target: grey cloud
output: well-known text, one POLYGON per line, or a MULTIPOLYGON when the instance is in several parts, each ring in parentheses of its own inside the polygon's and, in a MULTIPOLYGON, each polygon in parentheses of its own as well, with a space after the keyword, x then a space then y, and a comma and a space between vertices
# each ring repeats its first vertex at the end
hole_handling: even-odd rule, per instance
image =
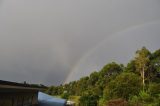
MULTIPOLYGON (((26 0, 8 0, 0 1, 0 69, 0 78, 3 80, 20 81, 25 81, 33 83, 43 83, 48 85, 55 84, 59 84, 63 83, 68 75, 85 55, 96 46, 101 43, 104 39, 108 39, 114 34, 121 31, 134 26, 160 20, 160 13, 159 0, 107 0, 103 1, 91 0, 81 0, 77 1, 73 0, 61 0, 63 1, 55 0, 26 0)), ((84 63, 92 65, 82 65, 83 70, 93 69, 101 66, 106 63, 96 63, 96 60, 101 60, 101 58, 94 60, 90 60, 91 63, 84 63)), ((158 40, 156 36, 152 37, 147 36, 146 40, 152 38, 152 41, 158 40)), ((128 60, 129 56, 125 59, 118 58, 114 58, 118 61, 122 61, 128 60)), ((116 48, 113 44, 109 47, 113 49, 121 49, 121 46, 116 48)), ((112 53, 106 54, 109 61, 112 57, 112 53)), ((115 39, 114 40, 118 42, 117 45, 122 45, 120 40, 115 39)), ((134 49, 138 49, 136 45, 132 45, 134 49)), ((133 51, 129 49, 126 53, 130 53, 133 51)), ((127 41, 132 39, 127 38, 123 38, 127 41)), ((74 76, 79 78, 82 74, 74 76)), ((141 44, 150 44, 150 42, 146 43, 141 44)), ((158 31, 160 27, 156 27, 158 31)), ((90 71, 87 72, 83 71, 85 73, 89 73, 90 71)), ((103 54, 101 51, 99 55, 103 54)), ((155 48, 155 44, 154 46, 151 48, 155 48)), ((76 71, 82 71, 80 69, 76 71)), ((122 53, 118 54, 121 55, 122 53)))
POLYGON ((106 39, 94 48, 87 53, 86 54, 79 62, 78 64, 74 66, 71 73, 65 81, 65 83, 70 82, 68 81, 78 80, 81 76, 85 76, 90 74, 90 73, 94 71, 98 71, 106 64, 110 62, 114 62, 123 63, 125 66, 129 60, 133 59, 135 55, 135 51, 139 49, 144 46, 146 46, 149 50, 153 52, 154 50, 159 49, 160 29, 160 21, 156 21, 156 22, 144 24, 145 25, 136 26, 117 33, 106 39))

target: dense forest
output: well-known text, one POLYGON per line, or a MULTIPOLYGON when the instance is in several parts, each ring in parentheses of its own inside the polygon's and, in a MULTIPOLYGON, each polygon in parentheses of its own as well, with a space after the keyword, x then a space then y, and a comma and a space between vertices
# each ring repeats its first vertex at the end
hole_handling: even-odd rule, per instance
POLYGON ((48 88, 46 92, 51 95, 58 96, 59 96, 66 99, 72 100, 76 102, 78 106, 160 106, 160 49, 155 51, 152 54, 147 48, 143 47, 141 49, 136 51, 135 56, 134 58, 125 65, 121 64, 117 64, 116 62, 112 62, 105 65, 101 70, 93 72, 89 76, 83 77, 79 80, 70 82, 70 83, 58 86, 52 86, 48 88))

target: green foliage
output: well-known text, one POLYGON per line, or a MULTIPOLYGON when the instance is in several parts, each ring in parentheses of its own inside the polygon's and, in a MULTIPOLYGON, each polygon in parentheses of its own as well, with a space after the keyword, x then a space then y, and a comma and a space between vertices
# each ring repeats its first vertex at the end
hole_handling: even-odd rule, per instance
POLYGON ((129 101, 131 105, 132 104, 138 105, 139 103, 139 98, 136 94, 135 96, 130 97, 129 101))
POLYGON ((141 91, 140 92, 138 96, 134 96, 130 98, 129 103, 134 106, 135 104, 139 106, 160 106, 155 104, 159 103, 156 101, 157 99, 153 97, 147 92, 143 90, 141 91))
POLYGON ((98 80, 99 78, 99 73, 98 72, 95 72, 91 73, 89 78, 88 83, 90 86, 94 86, 98 80))
POLYGON ((136 67, 135 60, 131 60, 127 65, 127 67, 125 69, 126 72, 132 72, 137 74, 139 72, 136 71, 136 67))
POLYGON ((143 90, 140 91, 138 97, 137 95, 130 97, 130 101, 129 99, 130 104, 136 104, 142 106, 140 105, 149 106, 160 106, 160 95, 159 90, 160 92, 159 84, 155 84, 153 83, 149 85, 145 91, 143 90))
POLYGON ((85 92, 88 88, 88 81, 89 77, 83 77, 77 82, 76 91, 76 95, 77 95, 81 96, 83 92, 85 92))
POLYGON ((152 82, 156 82, 156 83, 160 82, 160 49, 156 51, 151 55, 150 68, 150 79, 152 82))
POLYGON ((107 83, 117 75, 123 71, 123 69, 122 65, 120 65, 114 62, 110 63, 106 65, 100 70, 99 74, 99 78, 97 82, 97 85, 103 88, 105 88, 106 84, 107 83))
POLYGON ((70 95, 69 96, 68 92, 64 92, 61 96, 61 98, 66 99, 68 99, 70 95))
POLYGON ((150 60, 149 61, 150 54, 149 50, 147 50, 144 46, 141 50, 137 50, 136 55, 135 62, 137 72, 138 71, 139 71, 142 78, 143 87, 145 84, 145 74, 148 69, 149 62, 150 60))
POLYGON ((98 104, 98 106, 106 106, 106 100, 104 98, 100 98, 98 104))
POLYGON ((80 98, 80 106, 97 106, 98 104, 99 97, 97 95, 93 94, 94 93, 90 91, 86 91, 80 98))
POLYGON ((145 91, 141 90, 143 91, 140 91, 139 96, 140 100, 145 103, 149 103, 153 101, 153 99, 149 93, 145 91))
POLYGON ((47 94, 52 95, 52 93, 54 90, 54 86, 52 86, 48 88, 46 92, 47 94))
POLYGON ((141 87, 141 84, 139 76, 135 75, 137 74, 131 73, 123 73, 119 75, 116 78, 107 84, 109 85, 107 86, 105 91, 106 95, 105 93, 104 95, 106 99, 117 98, 123 98, 127 100, 132 95, 138 95, 139 92, 141 87))
POLYGON ((67 100, 74 101, 75 102, 75 106, 79 106, 80 102, 80 96, 69 96, 69 99, 67 100))
POLYGON ((148 91, 150 94, 151 95, 155 97, 159 97, 160 91, 160 83, 151 83, 150 85, 149 83, 148 91))
POLYGON ((52 86, 47 89, 46 93, 50 94, 51 95, 58 95, 66 99, 70 99, 77 103, 77 105, 84 106, 105 106, 109 103, 113 103, 117 105, 123 104, 124 105, 128 104, 131 106, 160 106, 160 49, 152 53, 147 49, 144 46, 143 48, 137 51, 136 53, 136 57, 128 63, 126 67, 125 68, 123 64, 118 64, 114 62, 105 65, 101 70, 97 71, 95 71, 88 76, 82 78, 76 81, 73 81, 67 84, 58 86, 52 86), (75 99, 71 97, 78 97, 78 99, 75 99))
POLYGON ((113 62, 111 63, 110 63, 104 66, 100 72, 100 77, 109 77, 113 75, 113 74, 117 74, 121 72, 122 72, 122 68, 121 65, 119 65, 114 62, 113 62))

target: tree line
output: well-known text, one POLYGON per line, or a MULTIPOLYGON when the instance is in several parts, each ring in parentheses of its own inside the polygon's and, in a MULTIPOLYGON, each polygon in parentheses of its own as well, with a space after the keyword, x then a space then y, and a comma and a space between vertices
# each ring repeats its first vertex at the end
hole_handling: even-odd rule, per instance
POLYGON ((119 106, 160 106, 160 49, 155 51, 152 54, 147 48, 143 47, 142 48, 136 51, 135 56, 127 65, 119 64, 115 63, 117 62, 112 62, 105 65, 101 70, 93 72, 88 76, 83 77, 76 81, 73 81, 67 84, 62 85, 58 86, 52 86, 48 88, 46 92, 51 95, 59 95, 63 98, 68 99, 72 96, 79 96, 79 102, 80 100, 79 106, 108 106, 112 105, 119 106))

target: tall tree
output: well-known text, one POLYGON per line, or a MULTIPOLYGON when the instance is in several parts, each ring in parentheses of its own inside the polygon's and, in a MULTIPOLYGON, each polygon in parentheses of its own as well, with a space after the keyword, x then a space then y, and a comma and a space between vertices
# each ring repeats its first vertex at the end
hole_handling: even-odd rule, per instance
POLYGON ((108 84, 104 90, 104 98, 110 100, 108 99, 116 98, 114 99, 118 98, 129 99, 129 97, 134 95, 138 95, 139 92, 142 84, 141 84, 140 80, 141 80, 140 76, 137 75, 131 72, 124 72, 119 75, 115 77, 117 78, 111 80, 108 84))
POLYGON ((137 50, 136 53, 135 63, 136 65, 136 70, 139 71, 142 78, 143 88, 145 85, 145 72, 147 71, 149 62, 150 60, 149 61, 150 51, 144 47, 143 46, 141 50, 137 50))

